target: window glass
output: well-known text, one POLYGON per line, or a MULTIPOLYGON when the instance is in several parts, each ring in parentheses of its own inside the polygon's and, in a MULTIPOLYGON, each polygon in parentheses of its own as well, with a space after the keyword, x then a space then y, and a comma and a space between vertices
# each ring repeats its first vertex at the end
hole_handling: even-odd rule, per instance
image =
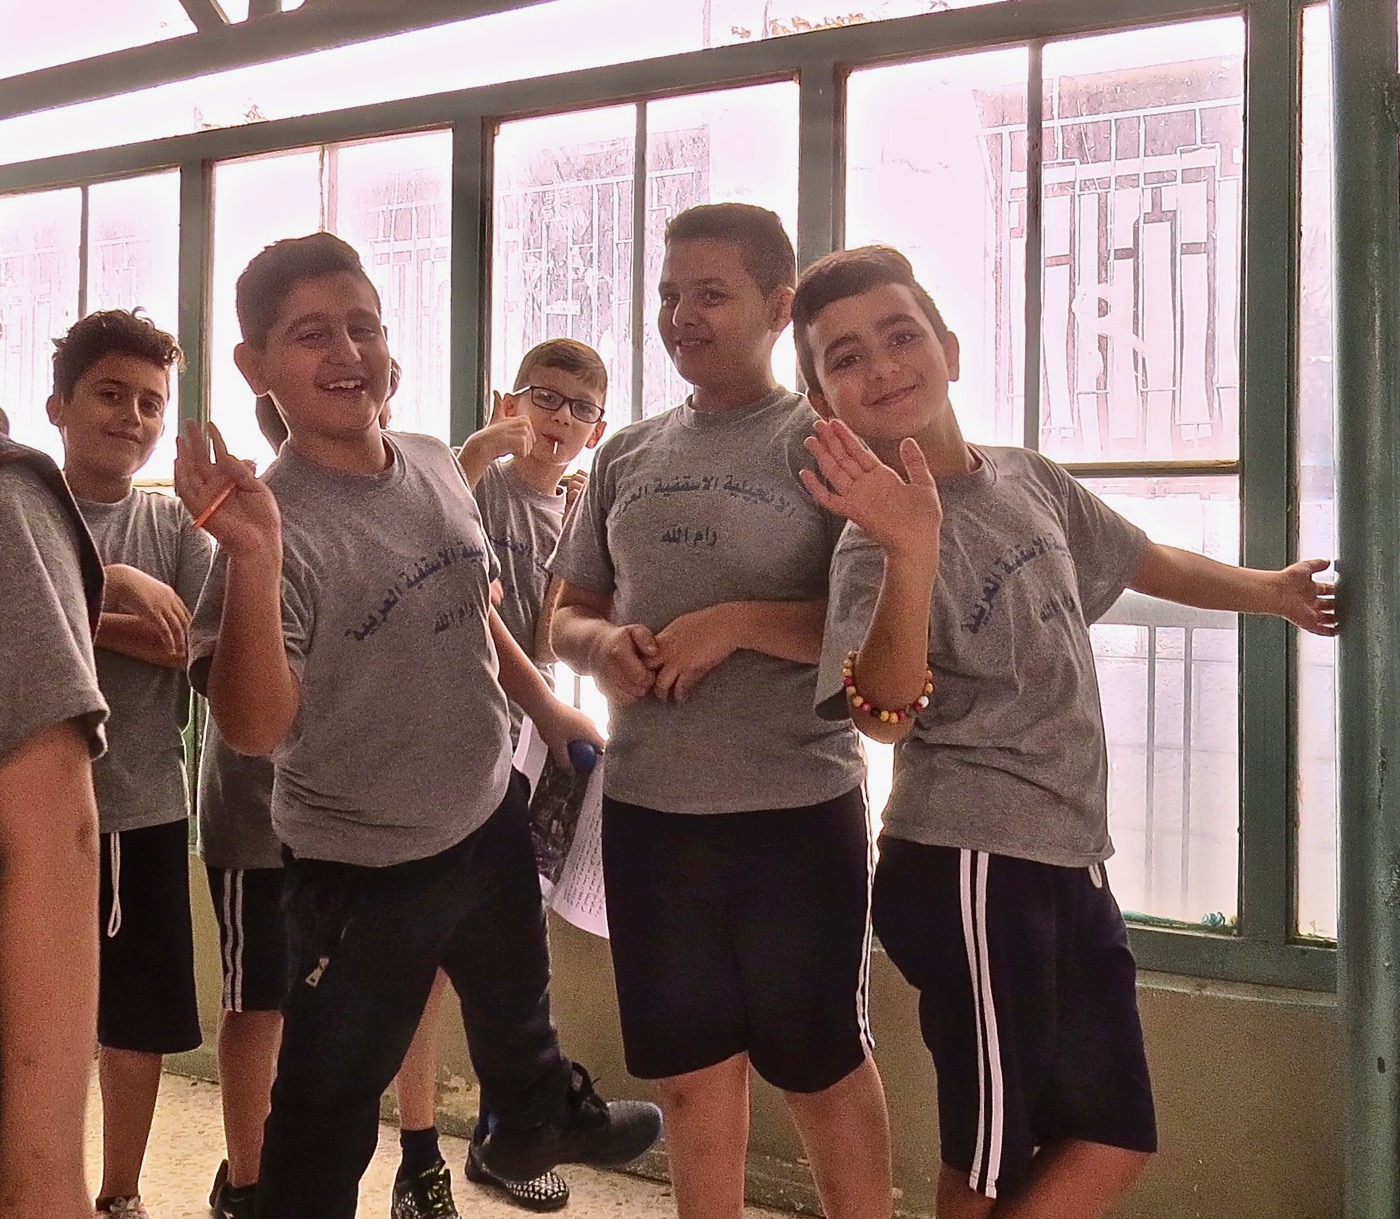
POLYGON ((445 131, 342 145, 331 145, 224 163, 215 167, 210 357, 211 414, 228 439, 232 451, 265 464, 272 455, 258 431, 250 392, 232 359, 240 336, 234 304, 236 280, 252 257, 273 241, 326 229, 354 244, 381 300, 390 349, 404 371, 394 409, 394 427, 448 437, 451 137, 445 131))
POLYGON ((0 0, 0 29, 5 32, 0 44, 0 77, 7 77, 194 32, 195 26, 177 0, 52 0, 40 5, 27 0, 0 0))
MULTIPOLYGON (((1299 504, 1298 557, 1332 558, 1336 552, 1334 441, 1333 279, 1331 49, 1327 6, 1306 9, 1303 20, 1302 168, 1299 357, 1299 406, 1297 438, 1299 504)), ((1337 929, 1337 812, 1335 642, 1297 631, 1298 929, 1304 935, 1335 937, 1337 929)))
POLYGON ((636 107, 628 106, 504 123, 495 140, 491 337, 491 378, 493 389, 509 390, 523 354, 545 339, 567 337, 586 343, 599 353, 609 374, 607 409, 613 427, 631 420, 632 379, 631 301, 632 297, 633 199, 636 123, 636 107))
POLYGON ((1238 455, 1240 249, 1243 154, 1243 21, 1233 18, 1049 44, 1044 58, 1044 266, 1042 450, 1066 461, 1231 459, 1238 455))
POLYGON ((0 404, 9 415, 12 438, 50 453, 61 464, 64 456, 59 434, 48 421, 45 406, 53 387, 52 340, 66 332, 78 317, 81 192, 75 189, 0 197, 0 404))
MULTIPOLYGON (((92 310, 141 308, 158 328, 178 335, 179 175, 174 171, 94 185, 89 188, 87 308, 92 310)), ((172 480, 178 422, 178 376, 172 373, 165 430, 149 463, 138 473, 138 480, 167 482, 172 480)))
MULTIPOLYGON (((791 240, 797 242, 798 86, 785 82, 651 102, 647 107, 647 214, 644 328, 644 414, 652 415, 679 404, 691 390, 679 376, 661 344, 657 327, 658 289, 665 251, 664 236, 667 222, 688 207, 706 203, 735 202, 757 205, 778 213, 791 240)), ((796 383, 795 354, 790 327, 782 335, 774 352, 774 372, 780 382, 792 388, 796 383)))
POLYGON ((960 379, 951 392, 961 425, 970 441, 1016 445, 1023 441, 1024 384, 1027 53, 1019 48, 860 71, 848 80, 847 126, 846 245, 851 247, 874 243, 892 245, 906 255, 960 342, 960 379))
MULTIPOLYGON (((1128 592, 1091 631, 1108 743, 1110 831, 1117 851, 1108 868, 1123 911, 1195 924, 1226 925, 1236 917, 1238 906, 1239 800, 1238 707, 1238 617, 1230 613, 1195 610, 1128 592)), ((1086 480, 1087 487, 1158 542, 1202 553, 1225 563, 1239 562, 1239 485, 1235 478, 1086 480)))

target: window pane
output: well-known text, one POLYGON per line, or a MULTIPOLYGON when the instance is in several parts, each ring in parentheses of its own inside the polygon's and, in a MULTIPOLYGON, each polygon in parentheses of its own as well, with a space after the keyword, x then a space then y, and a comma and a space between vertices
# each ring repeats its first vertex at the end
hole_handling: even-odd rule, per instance
POLYGON ((59 433, 48 422, 44 404, 52 391, 52 339, 65 333, 77 319, 79 288, 79 261, 81 192, 72 189, 0 198, 0 403, 9 415, 13 439, 47 451, 62 464, 63 454, 59 433))
POLYGON ((380 295, 392 353, 405 371, 392 406, 392 427, 448 438, 450 429, 449 384, 451 289, 451 133, 444 131, 333 147, 328 157, 328 228, 346 239, 357 249, 380 295))
POLYGON ((636 110, 628 106, 502 124, 495 143, 494 236, 492 274, 491 379, 494 389, 510 390, 520 359, 532 346, 549 338, 570 337, 599 351, 609 375, 608 414, 613 427, 631 420, 632 344, 631 337, 633 194, 636 110))
MULTIPOLYGON (((1329 11, 1325 5, 1308 9, 1304 15, 1300 304, 1299 351, 1298 485, 1301 499, 1299 517, 1299 557, 1330 557, 1336 554, 1334 443, 1332 148, 1329 11)), ((1298 930, 1305 935, 1336 936, 1337 927, 1337 839, 1335 642, 1298 632, 1298 930)))
MULTIPOLYGON (((647 107, 647 211, 644 350, 644 413, 650 416, 680 403, 690 391, 661 345, 657 329, 657 289, 664 255, 664 229, 669 220, 688 207, 713 202, 743 202, 776 211, 794 244, 797 237, 798 88, 795 83, 783 83, 690 96, 649 103, 647 107)), ((780 383, 795 386, 795 355, 790 328, 782 335, 774 352, 774 371, 780 383)))
POLYGON ((274 456, 258 430, 253 407, 254 397, 233 362, 233 351, 240 337, 235 308, 235 283, 250 259, 272 241, 319 230, 325 222, 321 188, 322 155, 319 149, 219 164, 214 170, 213 260, 210 305, 210 339, 208 359, 211 416, 223 433, 232 454, 255 459, 261 470, 274 456))
POLYGON ((1024 366, 1027 53, 1021 48, 856 72, 849 79, 847 109, 846 245, 891 244, 906 254, 961 344, 961 377, 952 394, 967 438, 990 444, 1022 444, 1024 366))
MULTIPOLYGON (((1237 914, 1239 826, 1238 737, 1238 620, 1235 614, 1195 610, 1127 592, 1092 632, 1108 742, 1110 827, 1117 853, 1110 867, 1114 888, 1124 911, 1196 924, 1230 922, 1237 914)), ((1085 484, 1117 511, 1146 530, 1156 540, 1236 564, 1239 558, 1239 485, 1235 478, 1090 480, 1085 484)))
MULTIPOLYGON (((142 308, 157 327, 176 334, 178 327, 179 174, 174 171, 91 186, 89 193, 89 229, 87 307, 91 310, 142 308)), ((178 376, 172 375, 165 430, 150 461, 138 474, 139 481, 172 479, 178 423, 178 376)))
POLYGON ((354 245, 380 295, 391 351, 403 368, 402 385, 394 403, 395 425, 405 430, 421 430, 447 439, 450 282, 448 213, 451 143, 448 133, 430 134, 320 147, 220 164, 215 167, 210 363, 211 413, 238 456, 255 457, 262 466, 273 456, 257 430, 251 393, 231 358, 240 335, 234 307, 236 280, 252 257, 271 242, 324 229, 336 232, 354 245))
POLYGON ((5 32, 0 44, 0 77, 6 77, 194 32, 195 26, 177 0, 50 0, 42 5, 20 0, 0 0, 0 26, 5 32))
POLYGON ((1045 51, 1044 152, 1044 370, 1041 441, 1045 453, 1065 461, 1231 459, 1238 455, 1238 344, 1243 125, 1243 21, 1233 18, 1052 44, 1045 51))

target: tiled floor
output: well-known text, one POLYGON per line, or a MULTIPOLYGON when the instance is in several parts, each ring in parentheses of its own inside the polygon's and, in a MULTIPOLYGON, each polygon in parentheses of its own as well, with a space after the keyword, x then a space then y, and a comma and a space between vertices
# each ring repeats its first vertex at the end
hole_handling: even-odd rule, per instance
MULTIPOLYGON (((211 1179, 222 1154, 223 1142, 218 1086, 169 1074, 163 1080, 143 1180, 143 1198, 153 1219, 208 1219, 207 1196, 211 1179)), ((572 1200, 564 1214, 582 1219, 667 1219, 675 1213, 669 1190, 664 1185, 629 1176, 570 1166, 562 1171, 572 1189, 572 1200)), ((467 1145, 460 1139, 443 1138, 441 1147, 453 1171, 457 1204, 465 1219, 517 1219, 526 1212, 500 1199, 499 1195, 467 1182, 461 1172, 467 1145)), ((398 1160, 396 1130, 383 1127, 376 1156, 361 1186, 359 1215, 369 1219, 387 1219, 389 1191, 398 1160)), ((88 1125, 89 1175, 96 1179, 100 1162, 100 1101, 95 1081, 91 1092, 88 1125)), ((780 1213, 752 1208, 744 1213, 752 1219, 771 1219, 780 1213)))

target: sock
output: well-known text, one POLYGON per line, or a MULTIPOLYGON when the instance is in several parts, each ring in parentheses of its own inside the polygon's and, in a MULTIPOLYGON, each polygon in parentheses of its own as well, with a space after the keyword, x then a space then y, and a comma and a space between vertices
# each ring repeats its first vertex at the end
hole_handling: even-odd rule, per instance
POLYGON ((434 1126, 423 1130, 400 1130, 400 1140, 402 1156, 396 1179, 401 1181, 417 1176, 442 1161, 438 1140, 438 1129, 434 1126))
POLYGON ((226 1186, 225 1199, 232 1203, 240 1202, 252 1197, 257 1191, 257 1182, 247 1185, 238 1187, 226 1186))

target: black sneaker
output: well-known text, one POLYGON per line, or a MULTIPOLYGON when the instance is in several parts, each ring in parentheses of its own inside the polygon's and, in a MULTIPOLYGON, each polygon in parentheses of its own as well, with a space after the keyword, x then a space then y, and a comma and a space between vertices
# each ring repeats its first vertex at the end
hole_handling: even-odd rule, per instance
POLYGON ((236 1198, 231 1195, 228 1183, 228 1160, 223 1160, 216 1173, 209 1197, 210 1210, 215 1219, 256 1219, 256 1191, 249 1190, 245 1195, 236 1198))
POLYGON ((492 1130, 481 1144, 480 1160, 485 1168, 502 1181, 524 1184, 541 1176, 560 1163, 579 1163, 597 1167, 622 1166, 640 1157, 655 1144, 661 1133, 661 1112, 655 1104, 633 1101, 604 1102, 595 1092, 588 1072, 575 1062, 563 1112, 550 1121, 528 1131, 492 1130))
POLYGON ((469 1146, 465 1169, 467 1178, 473 1182, 498 1188, 521 1206, 532 1211, 547 1212, 560 1210, 567 1205, 570 1197, 569 1186, 556 1172, 550 1171, 528 1182, 516 1182, 504 1180, 488 1170, 481 1161, 480 1144, 473 1142, 469 1146))
POLYGON ((392 1195, 390 1219, 461 1219, 452 1194, 450 1171, 444 1162, 439 1162, 416 1176, 395 1182, 392 1195))

